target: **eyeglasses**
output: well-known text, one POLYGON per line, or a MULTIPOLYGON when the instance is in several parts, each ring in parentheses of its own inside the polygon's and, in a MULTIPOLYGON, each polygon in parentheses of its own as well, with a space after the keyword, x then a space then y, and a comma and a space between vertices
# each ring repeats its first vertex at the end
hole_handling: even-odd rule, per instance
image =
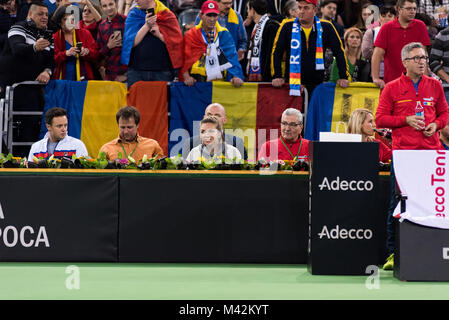
POLYGON ((417 7, 401 7, 401 9, 403 9, 409 12, 413 11, 417 11, 417 7))
POLYGON ((293 128, 295 128, 301 125, 301 123, 295 123, 281 122, 281 126, 287 127, 286 126, 293 128))
POLYGON ((208 17, 212 17, 213 18, 218 16, 218 14, 214 13, 209 13, 205 15, 208 17))
POLYGON ((426 56, 416 56, 412 57, 403 59, 406 60, 412 60, 416 63, 420 63, 418 62, 423 61, 428 62, 429 60, 430 59, 426 56))

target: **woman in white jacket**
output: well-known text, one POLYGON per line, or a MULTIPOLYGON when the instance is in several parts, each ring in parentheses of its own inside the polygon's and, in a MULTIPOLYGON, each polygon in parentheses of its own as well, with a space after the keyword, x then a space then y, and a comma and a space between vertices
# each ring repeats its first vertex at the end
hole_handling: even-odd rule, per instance
POLYGON ((220 162, 223 155, 226 159, 239 160, 243 159, 238 149, 230 145, 223 141, 222 129, 218 120, 214 117, 205 117, 200 124, 200 136, 201 144, 191 150, 186 159, 186 162, 190 163, 201 160, 202 158, 207 159, 216 159, 218 164, 220 162))

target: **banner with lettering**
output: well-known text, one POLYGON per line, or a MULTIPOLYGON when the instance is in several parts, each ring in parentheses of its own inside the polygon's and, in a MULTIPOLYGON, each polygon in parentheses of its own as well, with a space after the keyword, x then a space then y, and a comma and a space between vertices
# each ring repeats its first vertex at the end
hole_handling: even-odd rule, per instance
POLYGON ((449 206, 449 190, 449 154, 444 150, 395 150, 393 153, 395 175, 402 194, 407 196, 405 212, 400 213, 400 202, 394 212, 394 217, 399 217, 421 225, 438 228, 449 229, 449 213, 447 209, 449 206))

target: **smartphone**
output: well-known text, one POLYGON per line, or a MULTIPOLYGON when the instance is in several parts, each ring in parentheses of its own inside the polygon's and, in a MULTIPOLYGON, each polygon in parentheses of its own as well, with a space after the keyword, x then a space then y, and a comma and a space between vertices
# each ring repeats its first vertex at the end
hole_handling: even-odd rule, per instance
POLYGON ((146 11, 148 15, 149 13, 151 17, 152 16, 155 14, 154 8, 148 8, 146 11))
POLYGON ((77 42, 76 46, 77 50, 77 51, 81 51, 83 44, 82 42, 77 42))
POLYGON ((115 30, 113 33, 115 39, 117 40, 121 40, 122 36, 122 34, 120 30, 115 30))

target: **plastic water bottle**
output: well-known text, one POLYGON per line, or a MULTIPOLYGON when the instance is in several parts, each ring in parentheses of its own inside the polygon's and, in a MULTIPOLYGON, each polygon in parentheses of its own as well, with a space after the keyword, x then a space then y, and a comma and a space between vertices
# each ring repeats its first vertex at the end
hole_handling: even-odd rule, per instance
POLYGON ((415 108, 415 115, 418 116, 424 117, 424 109, 421 103, 422 102, 418 100, 415 108))

